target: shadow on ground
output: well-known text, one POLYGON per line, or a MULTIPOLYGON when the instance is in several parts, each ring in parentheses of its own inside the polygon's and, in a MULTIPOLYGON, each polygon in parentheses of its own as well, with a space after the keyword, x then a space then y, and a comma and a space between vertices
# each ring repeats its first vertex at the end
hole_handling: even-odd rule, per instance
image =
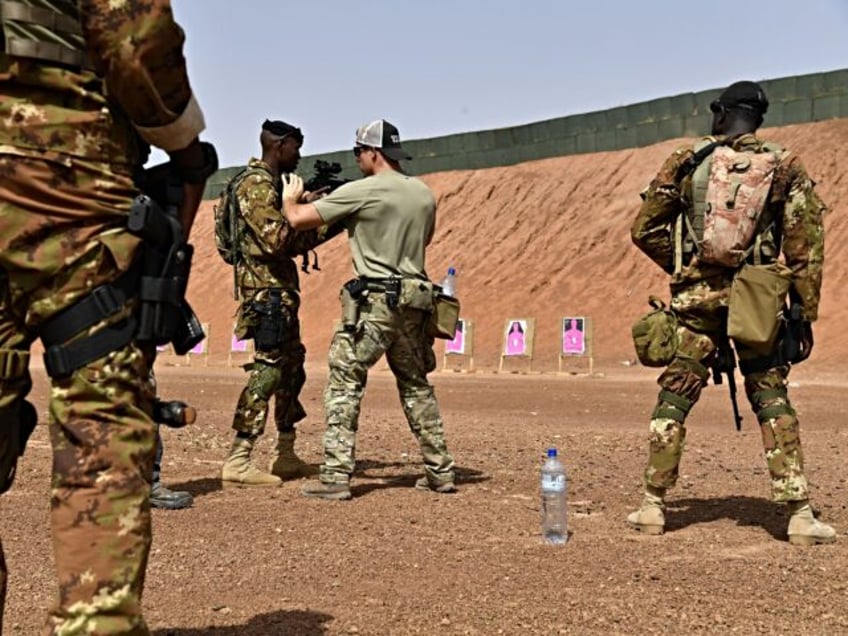
POLYGON ((183 482, 173 483, 165 483, 169 489, 177 491, 187 491, 195 498, 201 497, 222 490, 222 486, 221 479, 217 477, 215 478, 203 478, 191 480, 183 482))
POLYGON ((333 616, 319 612, 278 610, 273 612, 252 617, 247 624, 227 626, 212 626, 200 628, 161 628, 153 631, 153 636, 322 636, 327 633, 324 625, 333 619, 333 616))
POLYGON ((672 532, 692 525, 726 519, 734 521, 741 526, 757 526, 762 528, 777 540, 787 540, 787 529, 788 517, 785 508, 765 499, 745 496, 731 496, 731 497, 700 499, 678 499, 669 501, 666 516, 666 532, 672 532))
MULTIPOLYGON (((368 472, 409 466, 409 462, 383 462, 372 460, 366 460, 357 463, 351 490, 355 496, 361 496, 370 492, 390 488, 413 488, 416 480, 420 475, 383 476, 375 475, 368 472), (364 483, 357 483, 358 479, 364 479, 370 480, 364 483)), ((182 482, 166 484, 169 489, 177 491, 187 491, 196 499, 223 489, 220 478, 201 478, 182 482)), ((481 471, 469 468, 455 467, 456 481, 459 490, 465 485, 487 481, 491 478, 481 471)))
MULTIPOLYGON (((357 483, 356 477, 369 477, 367 473, 357 468, 351 488, 353 496, 361 496, 374 491, 392 488, 414 488, 416 480, 423 474, 423 468, 421 474, 384 477, 370 477, 375 481, 369 481, 365 483, 357 483)), ((478 470, 460 467, 454 467, 457 488, 461 491, 465 486, 490 480, 491 477, 478 470)), ((370 462, 370 468, 376 468, 379 462, 370 462)), ((381 464, 381 466, 389 466, 395 464, 381 464)))

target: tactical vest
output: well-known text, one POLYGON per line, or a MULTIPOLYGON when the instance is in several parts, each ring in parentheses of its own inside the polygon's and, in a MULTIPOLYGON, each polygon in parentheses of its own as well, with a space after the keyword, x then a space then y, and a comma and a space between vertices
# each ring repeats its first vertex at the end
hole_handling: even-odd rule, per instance
POLYGON ((774 219, 766 218, 765 214, 774 172, 784 155, 783 147, 765 142, 762 153, 735 152, 726 143, 707 138, 695 144, 695 159, 684 167, 684 176, 691 173, 691 208, 680 215, 673 227, 675 250, 675 272, 679 272, 696 254, 704 263, 736 268, 750 258, 756 264, 775 261, 778 255, 780 238, 774 219), (740 218, 721 218, 739 207, 740 218), (720 155, 716 162, 715 171, 713 158, 716 153, 720 155), (728 236, 720 236, 724 232, 730 232, 728 236), (748 240, 738 240, 746 235, 748 240), (721 254, 716 257, 716 248, 721 254))
POLYGON ((9 56, 34 59, 79 68, 91 68, 87 56, 77 3, 71 0, 0 0, 0 14, 2 49, 9 56))

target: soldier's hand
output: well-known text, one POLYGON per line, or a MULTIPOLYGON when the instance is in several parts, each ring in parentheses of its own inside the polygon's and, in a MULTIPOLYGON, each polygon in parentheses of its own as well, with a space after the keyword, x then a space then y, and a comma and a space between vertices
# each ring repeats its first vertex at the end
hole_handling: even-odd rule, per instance
POLYGON ((282 197, 284 202, 295 203, 299 202, 304 193, 304 186, 302 178, 293 173, 283 175, 282 179, 283 189, 282 197))
POLYGON ((313 192, 308 191, 304 192, 302 197, 302 201, 306 203, 311 203, 324 197, 329 192, 330 188, 329 186, 325 186, 318 189, 313 192))
POLYGON ((802 325, 800 336, 800 345, 799 362, 807 359, 811 354, 813 348, 814 342, 812 327, 812 324, 808 321, 804 321, 802 325))

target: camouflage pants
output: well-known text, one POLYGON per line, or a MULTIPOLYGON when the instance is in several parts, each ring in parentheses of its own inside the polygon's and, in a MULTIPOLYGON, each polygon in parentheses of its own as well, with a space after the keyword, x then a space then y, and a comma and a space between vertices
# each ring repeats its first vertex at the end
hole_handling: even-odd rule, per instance
MULTIPOLYGON (((149 415, 153 395, 149 379, 150 354, 132 343, 86 365, 66 377, 50 379, 49 426, 53 457, 50 509, 55 563, 59 586, 56 605, 51 609, 46 634, 87 634, 150 634, 142 616, 141 598, 151 538, 149 491, 156 429, 149 415)), ((123 229, 133 192, 131 180, 102 164, 78 161, 55 163, 0 154, 0 331, 0 353, 11 351, 26 356, 45 319, 73 303, 99 284, 113 280, 126 270, 137 252, 138 240, 123 229)), ((26 366, 0 382, 0 436, 6 435, 31 387, 29 370, 26 366)))
POLYGON ((371 293, 368 304, 362 305, 356 333, 345 332, 340 326, 334 335, 329 354, 329 377, 324 396, 327 429, 324 436, 324 462, 321 469, 321 481, 346 483, 355 469, 355 440, 362 398, 366 387, 368 370, 385 354, 395 378, 401 402, 408 424, 420 447, 424 462, 424 470, 431 483, 437 484, 454 481, 453 459, 447 450, 442 421, 433 389, 425 376, 436 367, 432 345, 424 333, 425 313, 415 309, 391 309, 387 307, 384 295, 371 293))
MULTIPOLYGON (((645 473, 645 484, 660 488, 672 488, 676 483, 686 435, 685 418, 698 399, 708 377, 708 368, 716 355, 717 337, 716 333, 699 333, 681 324, 678 329, 679 348, 675 358, 657 380, 661 389, 650 427, 650 445, 648 466, 645 473)), ((760 423, 766 461, 771 477, 773 500, 777 502, 797 501, 808 498, 808 487, 804 472, 798 420, 787 396, 789 366, 780 366, 745 375, 745 391, 752 408, 760 423)), ((749 353, 740 347, 737 352, 741 359, 748 357, 749 353)))
MULTIPOLYGON (((247 384, 240 395, 234 416, 232 427, 237 431, 257 437, 263 433, 268 414, 270 399, 274 398, 274 420, 279 433, 293 432, 296 423, 305 418, 306 413, 298 398, 306 381, 305 366, 305 348, 301 342, 298 317, 299 298, 296 292, 283 290, 281 296, 282 305, 280 319, 283 325, 283 334, 279 346, 263 351, 256 351, 253 360, 246 368, 249 373, 247 384)), ((245 299, 241 306, 235 332, 240 338, 252 337, 258 320, 253 304, 254 300, 264 300, 261 292, 243 294, 245 299)))

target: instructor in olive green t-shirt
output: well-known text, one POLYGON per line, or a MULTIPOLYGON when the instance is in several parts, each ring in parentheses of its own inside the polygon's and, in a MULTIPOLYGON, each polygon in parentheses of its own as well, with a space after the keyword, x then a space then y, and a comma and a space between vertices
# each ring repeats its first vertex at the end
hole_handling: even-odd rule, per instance
POLYGON ((455 492, 453 459, 447 451, 442 422, 434 392, 426 377, 436 366, 431 340, 424 331, 432 307, 433 288, 425 272, 425 251, 435 229, 435 199, 426 184, 402 173, 399 161, 412 158, 403 150, 397 128, 383 119, 358 128, 354 153, 365 178, 343 185, 328 196, 313 203, 303 203, 303 182, 296 174, 284 178, 283 208, 286 218, 295 229, 302 230, 338 222, 347 228, 356 276, 342 290, 343 320, 334 335, 329 354, 329 378, 324 398, 327 428, 324 438, 324 458, 319 481, 307 484, 302 491, 305 496, 329 499, 351 499, 350 481, 355 465, 355 441, 361 401, 369 370, 385 354, 396 379, 400 398, 409 426, 419 443, 423 455, 425 475, 416 481, 415 488, 440 493, 455 492))

